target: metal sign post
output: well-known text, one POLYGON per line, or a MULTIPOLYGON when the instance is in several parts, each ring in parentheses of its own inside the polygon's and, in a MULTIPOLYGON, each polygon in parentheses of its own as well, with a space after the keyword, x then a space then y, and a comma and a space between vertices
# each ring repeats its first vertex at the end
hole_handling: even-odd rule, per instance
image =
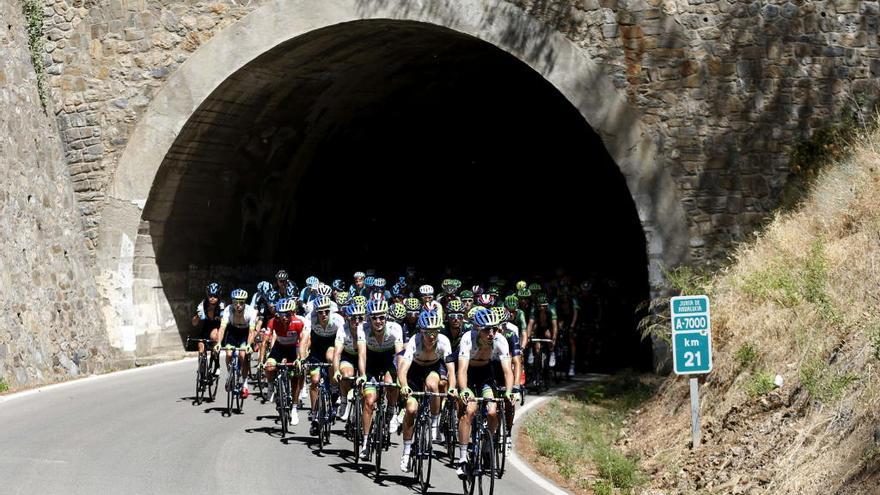
MULTIPOLYGON (((671 309, 672 337, 674 365, 675 373, 681 375, 692 375, 709 373, 712 369, 711 328, 711 322, 708 297, 704 295, 672 297, 670 301, 671 309)), ((701 443, 699 398, 699 385, 697 377, 693 376, 689 380, 690 389, 692 422, 691 428, 692 434, 692 448, 697 449, 701 443)))

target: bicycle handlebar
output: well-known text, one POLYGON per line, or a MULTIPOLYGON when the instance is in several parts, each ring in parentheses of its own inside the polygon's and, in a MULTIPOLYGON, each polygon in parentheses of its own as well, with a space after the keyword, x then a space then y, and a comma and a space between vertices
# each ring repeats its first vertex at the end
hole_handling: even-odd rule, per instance
POLYGON ((542 343, 540 342, 548 343, 552 343, 553 341, 552 339, 534 338, 530 339, 529 338, 529 342, 537 342, 542 343))
POLYGON ((430 392, 417 392, 415 391, 410 394, 411 397, 421 397, 425 396, 434 397, 446 397, 450 394, 446 393, 430 392))

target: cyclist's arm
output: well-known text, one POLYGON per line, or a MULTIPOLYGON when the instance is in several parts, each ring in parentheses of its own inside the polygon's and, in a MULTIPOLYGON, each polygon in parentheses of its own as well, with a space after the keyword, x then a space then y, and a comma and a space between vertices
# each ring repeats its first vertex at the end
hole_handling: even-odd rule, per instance
POLYGON ((575 328, 577 324, 579 312, 577 305, 575 305, 574 308, 572 319, 570 324, 570 328, 575 328))
POLYGON ((221 345, 224 340, 225 331, 227 324, 226 320, 222 320, 220 326, 218 330, 218 338, 217 345, 221 345))
POLYGON ((408 385, 407 374, 410 367, 411 362, 401 358, 397 372, 399 384, 402 389, 408 385))
POLYGON ((517 356, 512 358, 513 377, 512 375, 514 386, 519 386, 519 379, 522 375, 522 355, 517 356))
POLYGON ((468 369, 469 361, 468 359, 462 359, 461 356, 458 360, 457 373, 456 379, 458 383, 462 385, 462 389, 467 387, 467 373, 468 369))
POLYGON ((305 360, 308 355, 310 348, 310 332, 303 332, 302 336, 298 351, 299 357, 301 360, 305 360))
POLYGON ((335 339, 334 345, 334 350, 332 362, 333 370, 339 370, 341 360, 341 356, 344 346, 344 340, 335 339))
POLYGON ((447 390, 452 389, 456 389, 458 381, 455 372, 455 365, 451 362, 445 362, 445 364, 447 371, 448 386, 447 390))
POLYGON ((522 340, 521 346, 524 350, 527 346, 534 326, 534 319, 530 319, 527 326, 527 330, 524 334, 522 340))
POLYGON ((552 321, 551 327, 552 325, 551 339, 552 341, 551 346, 555 346, 556 342, 557 335, 558 329, 558 320, 554 319, 550 321, 552 321))
POLYGON ((501 364, 504 376, 505 386, 507 391, 512 391, 513 383, 513 373, 511 369, 511 359, 507 358, 501 360, 501 364))

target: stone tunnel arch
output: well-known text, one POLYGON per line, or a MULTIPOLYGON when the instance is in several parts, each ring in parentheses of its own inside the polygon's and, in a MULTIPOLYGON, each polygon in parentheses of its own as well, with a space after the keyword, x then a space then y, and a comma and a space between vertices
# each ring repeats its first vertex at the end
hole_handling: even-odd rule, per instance
MULTIPOLYGON (((424 2, 413 0, 303 0, 269 2, 218 34, 190 57, 169 79, 138 124, 120 160, 103 215, 98 251, 99 276, 106 297, 105 314, 114 344, 133 351, 135 335, 175 329, 173 311, 163 291, 144 208, 162 164, 186 123, 224 81, 257 57, 282 44, 316 30, 349 22, 383 19, 426 23, 483 40, 524 62, 560 92, 600 137, 606 150, 623 175, 645 233, 652 289, 660 286, 660 265, 673 266, 687 258, 687 225, 673 183, 650 136, 645 134, 637 113, 597 64, 567 38, 507 3, 499 1, 459 0, 424 2)), ((152 208, 163 198, 152 198, 152 208)))

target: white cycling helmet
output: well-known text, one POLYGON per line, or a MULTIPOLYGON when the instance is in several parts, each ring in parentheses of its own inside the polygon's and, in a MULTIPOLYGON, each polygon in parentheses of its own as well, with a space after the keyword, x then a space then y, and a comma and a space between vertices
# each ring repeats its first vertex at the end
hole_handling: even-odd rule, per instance
POLYGON ((434 288, 430 285, 424 285, 419 288, 419 293, 423 296, 433 296, 434 294, 434 288))

